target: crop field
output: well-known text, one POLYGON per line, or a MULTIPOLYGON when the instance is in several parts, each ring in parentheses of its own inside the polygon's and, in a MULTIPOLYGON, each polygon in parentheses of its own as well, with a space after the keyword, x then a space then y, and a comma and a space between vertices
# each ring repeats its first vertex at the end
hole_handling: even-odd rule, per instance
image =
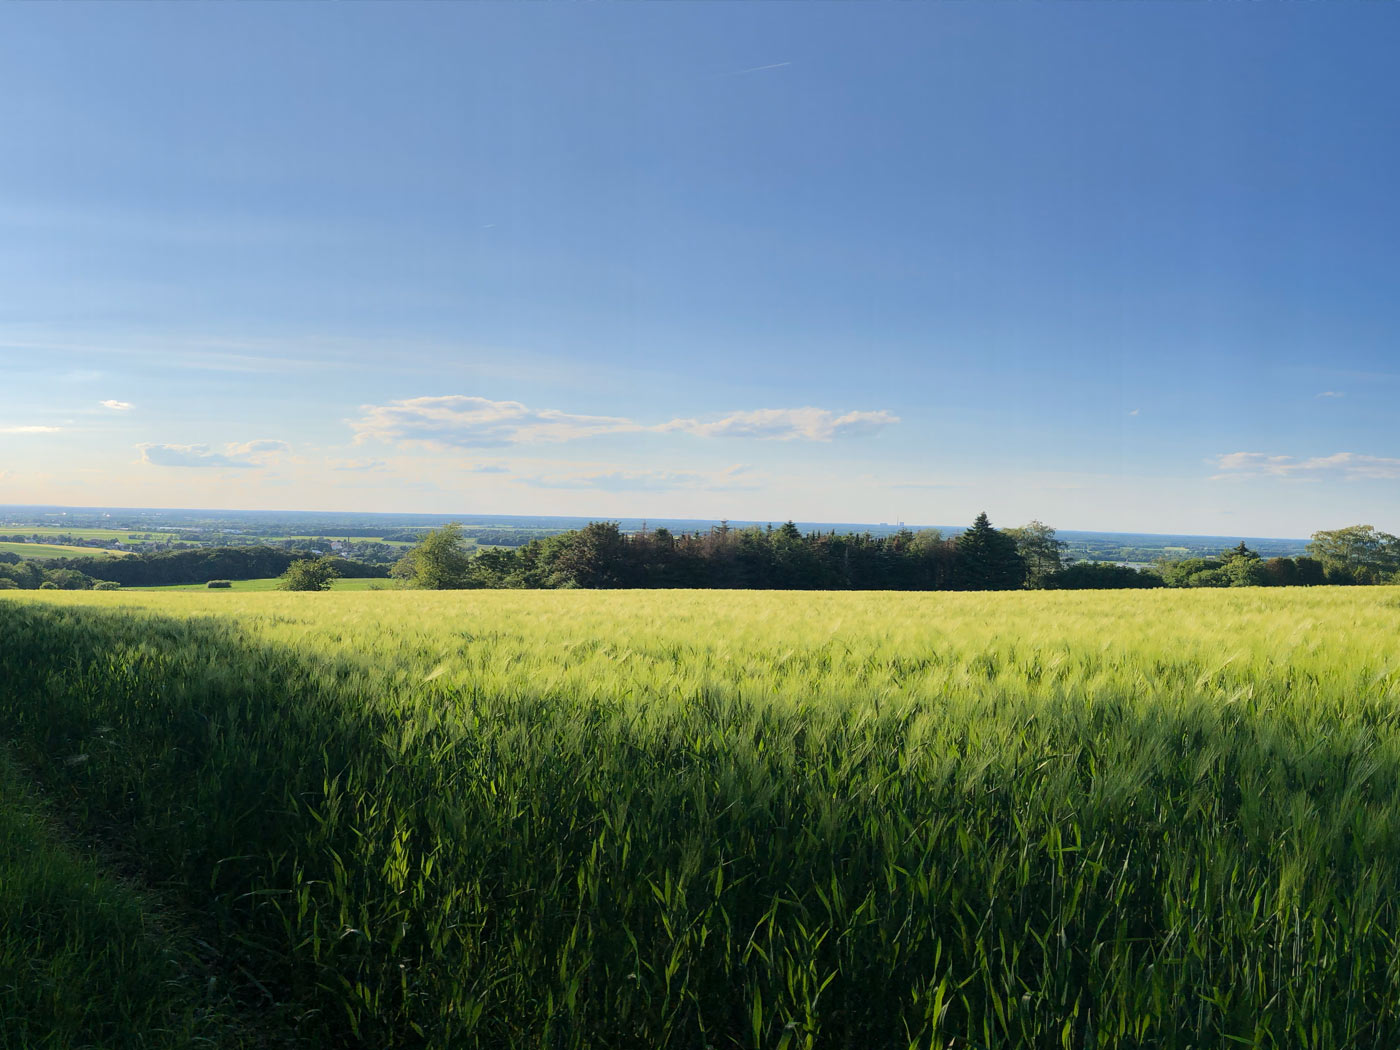
POLYGON ((124 529, 98 528, 71 528, 64 526, 38 525, 21 525, 7 526, 0 523, 0 533, 8 535, 38 535, 42 537, 69 537, 81 539, 103 539, 134 542, 170 540, 180 540, 181 534, 177 532, 143 531, 124 529))
POLYGON ((24 559, 41 559, 87 557, 127 557, 129 552, 109 550, 102 548, 73 545, 26 542, 24 543, 0 542, 0 552, 15 554, 24 559))
POLYGON ((370 1047, 689 1048, 1350 1048, 1400 1044, 1400 588, 978 593, 974 594, 622 591, 295 593, 8 592, 0 601, 0 737, 71 836, 116 850, 179 918, 169 928, 211 949, 198 973, 168 976, 176 1022, 199 1022, 188 1003, 206 986, 242 1016, 275 1017, 297 1045, 370 1047))

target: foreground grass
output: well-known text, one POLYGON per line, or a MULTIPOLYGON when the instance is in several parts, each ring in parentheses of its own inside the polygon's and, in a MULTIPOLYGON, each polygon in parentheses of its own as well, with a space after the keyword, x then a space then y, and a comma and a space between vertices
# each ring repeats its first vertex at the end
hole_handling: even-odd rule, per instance
POLYGON ((0 750, 0 1048, 10 1050, 73 1050, 84 1047, 149 1050, 240 1045, 228 1024, 209 1006, 204 990, 188 968, 189 959, 171 934, 152 922, 151 907, 128 886, 102 874, 95 862, 60 842, 33 795, 26 789, 5 754, 0 750))
POLYGON ((0 724, 79 824, 118 829, 154 881, 186 896, 277 1003, 296 1004, 304 1038, 315 1045, 590 1047, 1338 1047, 1395 1045, 1400 1038, 1400 659, 1394 646, 1400 591, 1348 590, 957 595, 634 592, 299 594, 24 593, 0 601, 0 724))

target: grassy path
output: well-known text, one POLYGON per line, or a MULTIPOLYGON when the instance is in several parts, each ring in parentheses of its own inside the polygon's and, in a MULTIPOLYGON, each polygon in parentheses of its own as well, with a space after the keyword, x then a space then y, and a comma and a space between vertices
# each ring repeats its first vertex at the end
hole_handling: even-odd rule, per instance
POLYGON ((181 1050, 198 1047, 228 1049, 249 1044, 210 996, 210 986, 184 944, 158 915, 151 901, 121 880, 105 874, 96 859, 67 842, 4 751, 0 749, 0 1020, 0 1047, 4 1050, 76 1050, 87 1047, 120 1050, 181 1050))

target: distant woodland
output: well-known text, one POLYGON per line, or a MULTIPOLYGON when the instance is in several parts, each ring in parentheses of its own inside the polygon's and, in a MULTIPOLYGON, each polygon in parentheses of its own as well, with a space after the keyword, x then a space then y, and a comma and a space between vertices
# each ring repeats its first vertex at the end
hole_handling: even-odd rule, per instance
POLYGON ((1068 563, 1054 529, 1037 521, 1020 528, 998 530, 982 513, 966 531, 949 538, 937 530, 901 531, 880 538, 867 534, 803 533, 791 522, 772 529, 715 527, 706 531, 676 535, 664 528, 627 534, 614 522, 602 522, 510 549, 488 549, 472 555, 463 546, 454 525, 433 531, 395 565, 392 575, 412 585, 427 588, 694 588, 876 590, 974 590, 1272 586, 1400 582, 1400 539, 1365 525, 1313 534, 1308 556, 1263 559, 1243 542, 1213 558, 1192 558, 1142 567, 1093 562, 1068 563))
POLYGON ((1054 529, 1037 521, 1020 528, 996 529, 982 513, 966 531, 950 537, 935 529, 903 530, 877 537, 868 533, 802 532, 791 522, 775 528, 715 526, 703 531, 674 533, 664 527, 625 533, 617 522, 605 521, 509 547, 472 547, 455 524, 412 536, 419 541, 392 566, 323 555, 319 552, 247 545, 145 553, 119 558, 72 558, 35 561, 0 552, 0 588, 108 589, 287 576, 298 563, 316 561, 316 574, 299 569, 292 581, 336 578, 395 578, 403 585, 428 589, 501 588, 690 588, 856 590, 973 590, 1352 585, 1400 583, 1400 538, 1364 525, 1314 533, 1305 556, 1263 558, 1243 542, 1212 557, 1160 560, 1148 567, 1068 559, 1054 529))

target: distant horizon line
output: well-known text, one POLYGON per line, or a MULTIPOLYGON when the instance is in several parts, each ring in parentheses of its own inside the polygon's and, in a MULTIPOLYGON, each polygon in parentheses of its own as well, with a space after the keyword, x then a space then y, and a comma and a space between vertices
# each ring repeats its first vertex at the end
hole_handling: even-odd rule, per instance
MULTIPOLYGON (((662 526, 672 523, 716 525, 726 522, 737 526, 770 525, 791 521, 800 526, 845 526, 866 528, 952 531, 965 530, 968 526, 901 522, 880 522, 797 520, 792 518, 762 519, 644 516, 640 515, 512 514, 495 513, 340 510, 294 510, 175 507, 86 506, 55 504, 0 504, 0 511, 45 511, 103 513, 147 513, 303 516, 308 517, 330 517, 352 515, 367 517, 426 519, 470 519, 551 520, 588 523, 601 521, 655 523, 662 526)), ((1051 526, 1061 536, 1086 535, 1132 536, 1171 538, 1263 540, 1306 544, 1310 537, 1271 536, 1228 533, 1157 532, 1107 529, 1076 529, 1051 526)), ((998 526, 1003 529, 1021 526, 998 526)))

